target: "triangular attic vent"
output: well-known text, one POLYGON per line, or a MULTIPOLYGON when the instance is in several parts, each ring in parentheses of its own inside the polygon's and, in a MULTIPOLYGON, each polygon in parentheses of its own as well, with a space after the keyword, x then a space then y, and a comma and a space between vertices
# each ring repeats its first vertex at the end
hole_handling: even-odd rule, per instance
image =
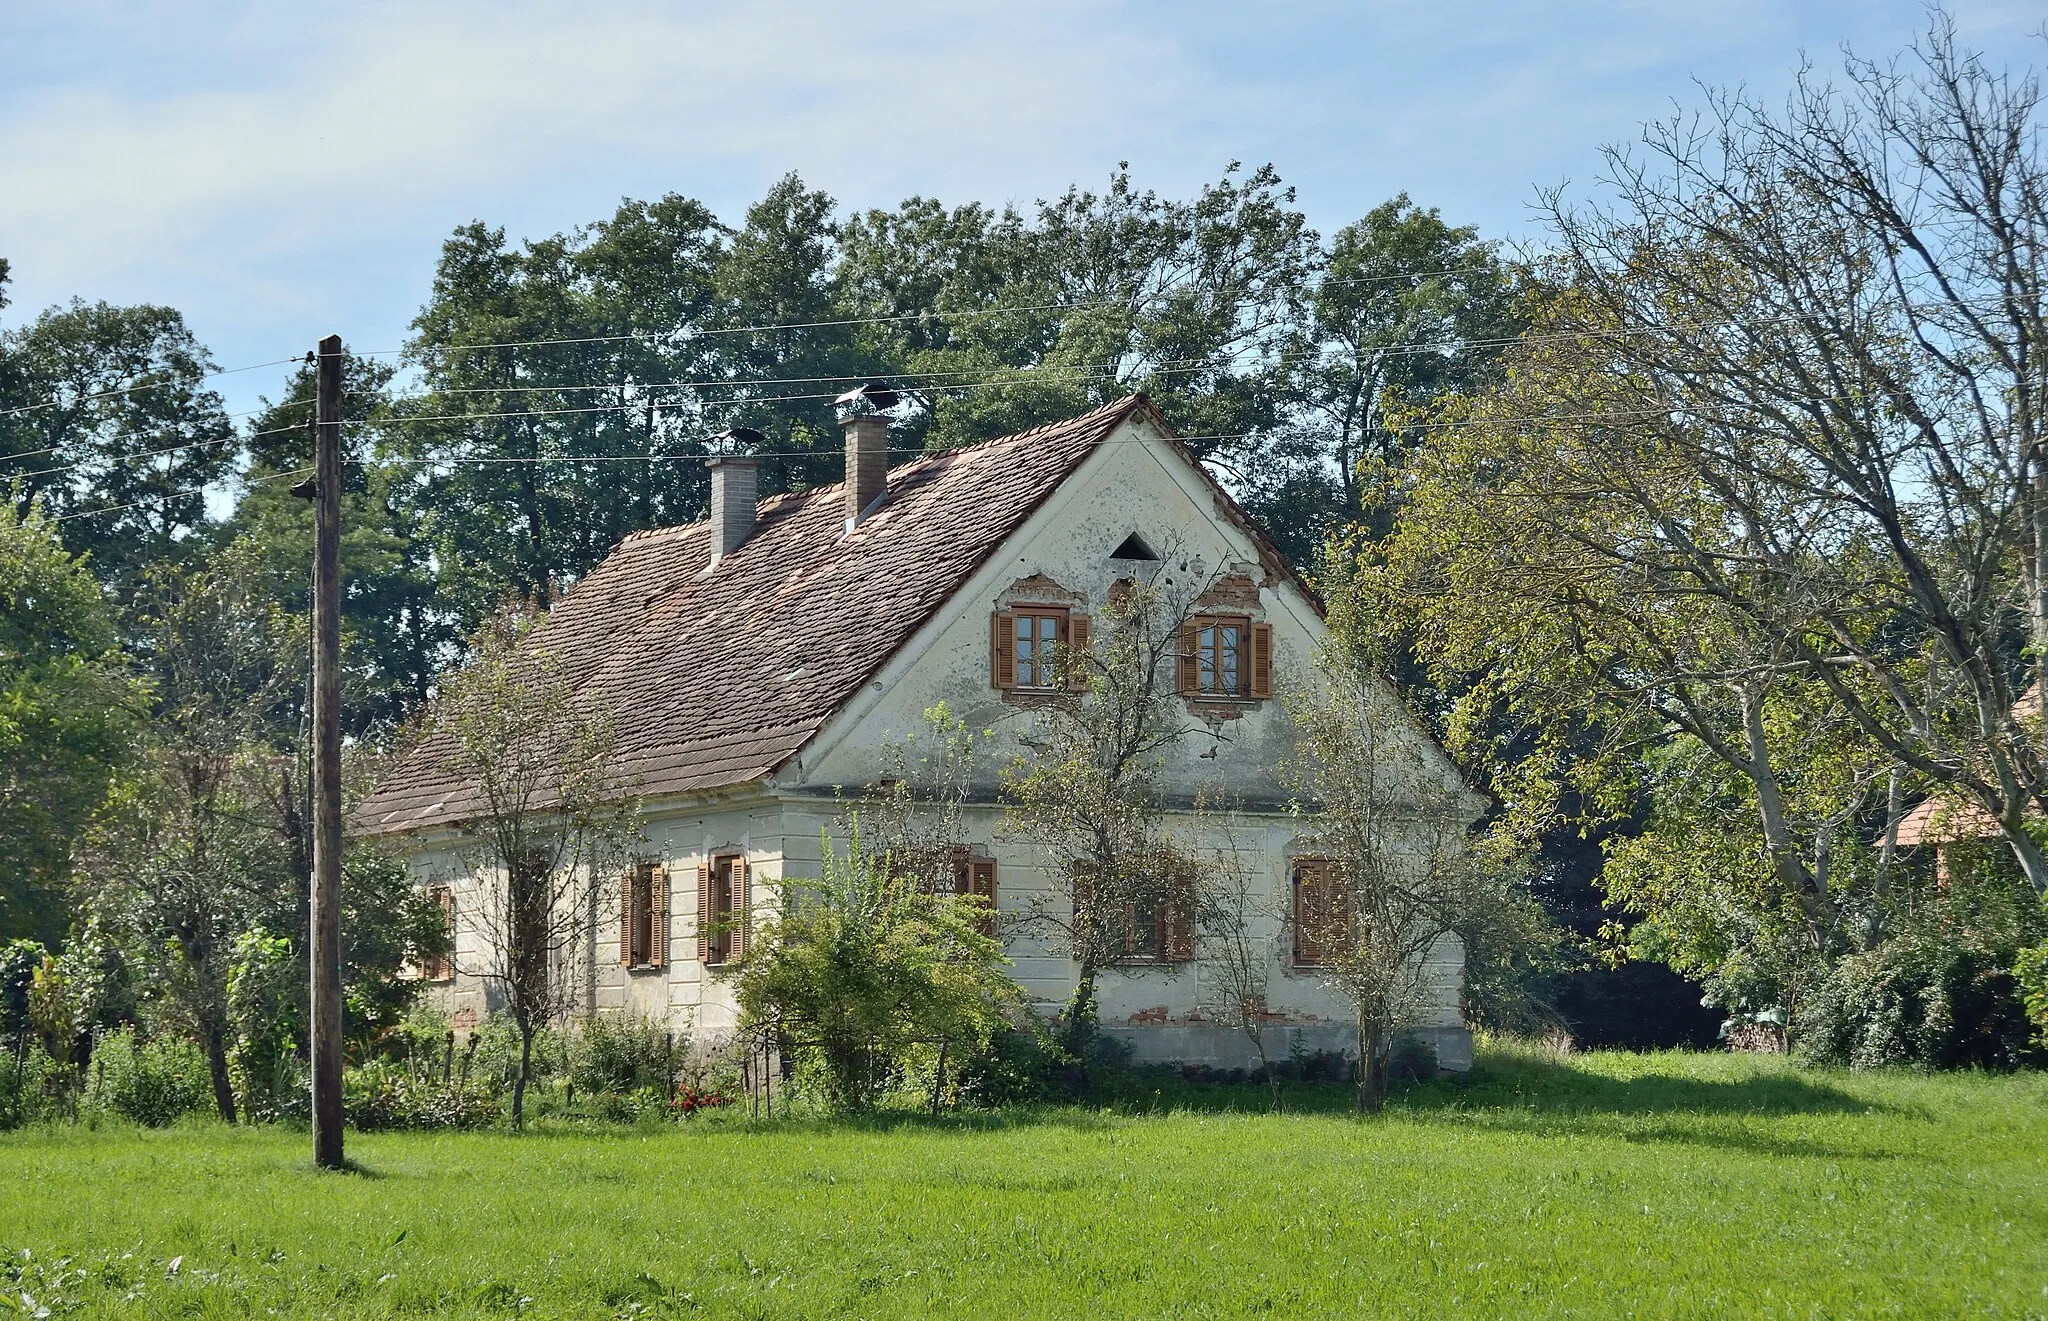
POLYGON ((1135 532, 1123 541, 1111 554, 1111 559, 1141 561, 1156 561, 1158 557, 1141 537, 1135 532))

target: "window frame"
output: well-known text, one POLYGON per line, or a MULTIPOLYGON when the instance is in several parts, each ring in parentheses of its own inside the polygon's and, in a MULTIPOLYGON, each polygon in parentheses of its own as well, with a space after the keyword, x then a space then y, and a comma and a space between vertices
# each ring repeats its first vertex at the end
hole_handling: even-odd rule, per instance
POLYGON ((708 870, 705 900, 699 915, 699 937, 703 950, 702 963, 706 968, 726 966, 744 953, 745 940, 738 927, 746 920, 742 907, 746 881, 743 875, 739 888, 734 886, 734 868, 748 866, 744 852, 734 850, 712 854, 705 864, 708 870), (718 899, 723 893, 723 907, 718 899))
POLYGON ((658 969, 667 966, 667 915, 663 910, 669 901, 668 886, 657 880, 666 870, 660 861, 642 860, 633 863, 623 879, 621 901, 627 911, 622 916, 622 964, 633 972, 658 969))
POLYGON ((1072 634, 1072 608, 1064 605, 1025 604, 1009 606, 1006 613, 1010 616, 1010 635, 1008 639, 1013 679, 1012 690, 1031 693, 1060 691, 1064 685, 1055 665, 1061 650, 1066 647, 1072 634), (1018 633, 1020 623, 1027 619, 1035 621, 1053 621, 1052 660, 1043 660, 1045 641, 1034 637, 1032 658, 1027 662, 1021 653, 1022 641, 1018 633), (1027 665, 1031 671, 1035 682, 1026 682, 1023 677, 1027 665))
POLYGON ((1202 700, 1246 700, 1252 696, 1251 669, 1251 634, 1253 622, 1249 614, 1216 612, 1193 615, 1189 622, 1195 636, 1196 662, 1195 696, 1202 700), (1222 631, 1227 628, 1235 629, 1236 637, 1230 649, 1237 678, 1236 686, 1227 690, 1221 686, 1224 654, 1222 631), (1217 687, 1203 687, 1202 680, 1205 674, 1215 674, 1218 678, 1217 687), (1203 633, 1215 633, 1214 646, 1206 645, 1201 641, 1203 633))
POLYGON ((985 910, 978 915, 977 926, 985 936, 994 937, 996 933, 996 920, 1000 890, 999 870, 994 858, 963 848, 955 848, 951 854, 953 874, 953 892, 956 897, 978 895, 986 899, 985 910), (982 884, 984 874, 986 879, 985 890, 982 884))

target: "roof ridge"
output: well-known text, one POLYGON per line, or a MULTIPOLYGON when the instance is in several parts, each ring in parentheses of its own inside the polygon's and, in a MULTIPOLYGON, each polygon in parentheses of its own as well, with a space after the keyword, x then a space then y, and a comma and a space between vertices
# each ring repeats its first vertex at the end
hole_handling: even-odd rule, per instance
MULTIPOLYGON (((1074 429, 1129 411, 1136 405, 1150 405, 1146 394, 1142 391, 1129 394, 1084 414, 1041 424, 1035 427, 932 453, 921 454, 889 469, 890 475, 1008 443, 1022 441, 1056 430, 1074 429)), ((761 499, 757 506, 757 513, 842 490, 845 484, 842 480, 791 492, 783 492, 761 499)), ((690 522, 636 530, 625 535, 620 544, 667 535, 679 535, 695 528, 708 526, 708 517, 690 522)))

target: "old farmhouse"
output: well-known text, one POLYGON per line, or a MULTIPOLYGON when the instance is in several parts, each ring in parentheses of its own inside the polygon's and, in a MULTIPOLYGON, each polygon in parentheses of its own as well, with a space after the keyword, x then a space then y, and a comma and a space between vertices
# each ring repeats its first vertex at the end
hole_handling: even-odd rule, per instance
MULTIPOLYGON (((1269 889, 1267 1012, 1310 1050, 1354 1047, 1349 1009, 1325 985, 1286 917, 1305 872, 1275 769, 1290 746, 1289 721, 1273 693, 1313 655, 1324 627, 1316 596, 1140 395, 1067 421, 889 468, 884 417, 848 419, 844 483, 756 502, 756 460, 714 459, 709 520, 633 534, 556 606, 547 633, 574 673, 579 700, 606 704, 617 721, 619 772, 643 797, 641 860, 608 889, 607 937, 581 958, 593 1009, 646 1015, 703 1038, 731 1031, 737 1011, 720 970, 744 952, 749 927, 774 920, 788 880, 817 874, 821 833, 840 821, 841 791, 884 775, 883 749, 916 730, 938 700, 993 735, 986 775, 962 821, 960 884, 990 896, 1000 915, 1021 913, 1048 887, 1047 859, 1004 830, 994 768, 1019 753, 1037 694, 1057 679, 1041 661, 1047 647, 1075 643, 1117 582, 1155 567, 1162 547, 1215 568, 1214 586, 1190 622, 1201 651, 1177 676, 1192 731, 1168 752, 1161 784, 1173 803, 1221 788, 1240 808, 1234 843, 1269 889)), ((471 808, 468 788, 441 770, 429 747, 418 750, 357 813, 357 829, 402 839, 421 885, 443 888, 458 940, 452 964, 430 970, 459 1026, 492 1008, 465 910, 465 886, 449 833, 471 808)), ((1103 1026, 1133 1042, 1137 1059, 1245 1063, 1245 1039, 1205 1019, 1197 942, 1135 923, 1125 958, 1098 981, 1103 1026)), ((1432 1001, 1423 1028, 1446 1068, 1468 1067, 1471 1043, 1460 1010, 1462 954, 1447 940, 1431 956, 1432 1001)), ((1003 923, 1018 981, 1048 1011, 1067 997, 1077 973, 1044 942, 1003 923)), ((1451 764, 1415 725, 1415 760, 1478 812, 1451 764)))

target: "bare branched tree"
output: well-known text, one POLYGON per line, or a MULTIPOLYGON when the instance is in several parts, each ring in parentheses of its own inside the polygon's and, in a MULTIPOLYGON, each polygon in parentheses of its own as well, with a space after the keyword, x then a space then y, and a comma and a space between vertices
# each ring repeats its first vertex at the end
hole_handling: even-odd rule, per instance
POLYGON ((608 712, 580 701, 548 647, 546 616, 510 606, 493 617, 475 640, 472 661, 448 681, 428 716, 442 749, 441 765, 470 794, 470 810, 457 835, 456 853, 473 888, 458 920, 477 937, 484 964, 468 971, 484 980, 520 1033, 520 1053, 512 1096, 513 1123, 522 1123, 534 1038, 539 1029, 574 1012, 592 987, 601 908, 638 839, 638 793, 612 776, 614 732, 608 712))
MULTIPOLYGON (((1588 496, 1633 506, 1646 535, 1622 544, 1586 538, 1587 557, 1639 576, 1651 600, 1689 601, 1747 639, 1743 663, 1703 677, 1733 697, 1725 753, 1733 766, 1754 760, 1763 693, 1776 673, 1797 672, 1841 719, 1916 781, 1975 806, 1995 823, 2037 891, 2048 893, 2048 856, 2026 826, 2048 806, 2048 729, 2017 702, 2048 656, 2048 179, 2036 78, 1996 72, 1958 43, 1953 21, 1937 11, 1927 37, 1897 62, 1848 61, 1839 84, 1806 72, 1781 112, 1738 94, 1713 94, 1705 115, 1652 127, 1638 151, 1610 153, 1616 204, 1577 211, 1552 198, 1561 287, 1516 368, 1525 425, 1619 436, 1646 465, 1579 464, 1588 496)), ((1815 894, 1811 864, 1794 865, 1792 840, 1767 819, 1771 851, 1788 888, 1815 894)), ((1755 781, 1767 817, 1776 791, 1767 776, 1755 781)))
POLYGON ((1288 690, 1285 702, 1298 730, 1297 750, 1284 772, 1297 795, 1299 849, 1322 869, 1304 876, 1312 890, 1297 906, 1295 940, 1328 984, 1353 1007, 1358 1034, 1357 1108, 1364 1113, 1383 1106, 1394 1042, 1445 989, 1436 980, 1461 947, 1461 936, 1516 916, 1527 906, 1471 846, 1473 805, 1426 763, 1427 740, 1393 696, 1335 649, 1320 654, 1315 680, 1288 690))
POLYGON ((1155 572, 1116 584, 1086 650, 1076 647, 1057 659, 1066 689, 1040 696, 1024 741, 1028 753, 1003 770, 1003 786, 1011 801, 1006 829, 1041 846, 1059 880, 1056 894, 1037 900, 1019 925, 1047 935, 1078 967, 1076 990, 1064 1018, 1070 1036, 1094 1019, 1095 978, 1100 966, 1123 957, 1131 913, 1166 909, 1192 920, 1195 867, 1190 848, 1168 828, 1156 786, 1165 751, 1195 727, 1177 691, 1183 625, 1217 579, 1198 559, 1172 546, 1163 552, 1155 572))
POLYGON ((1282 1108, 1281 1083, 1272 1066, 1269 1035, 1275 1027, 1267 996, 1277 954, 1276 935, 1286 930, 1286 915, 1279 897, 1272 891, 1263 852, 1246 847, 1243 823, 1225 815, 1198 823, 1196 834, 1220 842, 1201 856, 1197 922, 1199 929, 1200 1002, 1204 1015, 1218 1025, 1241 1033, 1256 1053, 1276 1112, 1282 1108))

